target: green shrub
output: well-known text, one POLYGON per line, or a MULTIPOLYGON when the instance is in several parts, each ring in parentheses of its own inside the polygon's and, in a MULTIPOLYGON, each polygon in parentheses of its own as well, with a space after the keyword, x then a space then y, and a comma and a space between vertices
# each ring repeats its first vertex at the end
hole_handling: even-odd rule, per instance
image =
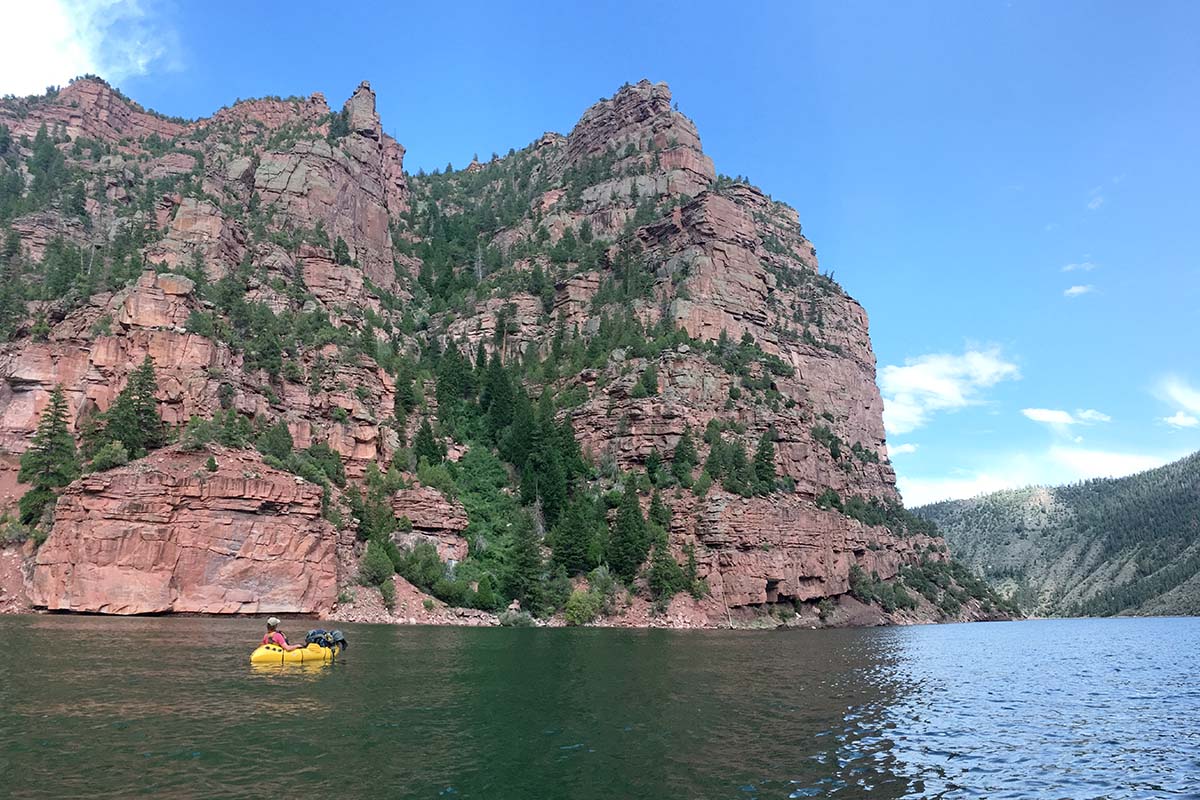
POLYGON ((205 467, 208 472, 216 472, 218 469, 218 465, 214 457, 211 454, 206 461, 205 467))
POLYGON ((10 543, 20 543, 25 541, 31 537, 33 530, 17 521, 12 521, 5 524, 0 532, 0 540, 7 544, 10 543))
POLYGON ((368 545, 360 564, 359 581, 365 585, 379 585, 392 576, 396 570, 384 547, 377 541, 370 541, 368 545))
POLYGON ((816 503, 819 508, 826 509, 833 508, 840 511, 843 507, 841 499, 837 492, 831 488, 826 488, 817 499, 816 503))
POLYGON ((417 477, 422 484, 439 490, 448 497, 455 498, 458 494, 458 487, 445 463, 431 464, 424 459, 418 464, 417 477))
POLYGON ((856 564, 850 567, 849 574, 849 590, 851 595, 862 603, 871 604, 876 598, 876 581, 866 574, 861 567, 856 564))
POLYGON ((384 606, 389 612, 394 609, 396 597, 396 589, 394 581, 386 578, 379 586, 384 606))
POLYGON ((528 612, 507 610, 499 615, 499 622, 502 626, 511 627, 534 627, 536 624, 532 616, 528 612))
POLYGON ((97 451, 91 462, 92 471, 101 472, 127 464, 129 460, 129 455, 125 447, 122 443, 114 441, 106 444, 97 451))
POLYGON ((397 551, 398 559, 395 565, 395 570, 411 583, 425 591, 431 591, 434 587, 445 575, 445 565, 441 560, 434 545, 428 541, 422 539, 411 548, 397 551))
POLYGON ((54 503, 56 496, 52 489, 35 487, 27 491, 21 498, 19 502, 19 509, 20 521, 26 525, 37 525, 41 519, 47 506, 54 503))
POLYGON ((569 625, 583 625, 593 621, 599 614, 603 601, 602 596, 596 591, 577 589, 570 594, 565 606, 564 617, 569 625))
POLYGON ((498 604, 495 582, 490 573, 483 575, 478 582, 477 588, 471 599, 473 607, 481 610, 490 611, 495 609, 498 604))
POLYGON ((832 599, 828 597, 824 597, 818 602, 817 606, 818 616, 823 622, 827 622, 836 609, 836 605, 832 599))

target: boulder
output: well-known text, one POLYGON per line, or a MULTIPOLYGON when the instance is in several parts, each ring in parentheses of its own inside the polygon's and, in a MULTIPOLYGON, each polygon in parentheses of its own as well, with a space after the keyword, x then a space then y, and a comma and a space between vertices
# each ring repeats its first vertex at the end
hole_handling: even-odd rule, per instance
POLYGON ((31 605, 49 610, 125 614, 180 612, 211 613, 322 613, 336 600, 336 530, 321 517, 321 487, 266 466, 256 453, 220 449, 190 453, 171 447, 115 470, 85 476, 66 489, 56 504, 54 528, 36 555, 30 592, 31 605), (211 454, 219 468, 210 473, 204 465, 211 454))

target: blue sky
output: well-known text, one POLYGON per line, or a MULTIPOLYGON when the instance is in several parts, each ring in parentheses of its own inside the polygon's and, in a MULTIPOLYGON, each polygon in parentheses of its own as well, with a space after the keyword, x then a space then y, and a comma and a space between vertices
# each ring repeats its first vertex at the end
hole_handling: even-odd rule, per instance
POLYGON ((141 3, 120 0, 0 1, 0 93, 30 93, 87 71, 101 73, 143 104, 173 115, 200 117, 239 97, 323 93, 337 107, 364 77, 375 87, 385 128, 407 147, 410 172, 522 147, 548 129, 567 133, 586 106, 630 80, 667 81, 721 173, 742 174, 796 208, 822 262, 870 313, 894 463, 909 504, 1029 483, 1054 483, 1140 470, 1200 449, 1200 236, 1200 5, 1186 2, 808 3, 594 3, 581 10, 562 5, 453 3, 426 10, 304 3, 141 3))

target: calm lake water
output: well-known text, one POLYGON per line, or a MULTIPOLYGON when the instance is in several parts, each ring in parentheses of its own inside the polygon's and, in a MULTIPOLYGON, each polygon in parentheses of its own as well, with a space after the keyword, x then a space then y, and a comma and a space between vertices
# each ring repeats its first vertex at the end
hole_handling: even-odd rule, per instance
MULTIPOLYGON (((8 657, 0 675, 0 795, 14 797, 217 797, 256 796, 468 798, 546 798, 1055 797, 1200 797, 1200 619, 1042 621, 844 631, 688 632, 581 629, 533 630, 344 626, 352 648, 332 667, 251 668, 247 656, 261 634, 255 619, 45 617, 0 617, 8 657)), ((285 621, 284 630, 301 639, 307 622, 285 621)))

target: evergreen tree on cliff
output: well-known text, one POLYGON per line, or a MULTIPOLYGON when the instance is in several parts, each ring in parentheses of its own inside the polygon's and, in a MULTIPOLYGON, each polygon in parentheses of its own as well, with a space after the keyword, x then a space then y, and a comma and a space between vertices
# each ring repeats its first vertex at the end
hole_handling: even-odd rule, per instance
POLYGON ((580 492, 569 504, 560 517, 550 535, 553 551, 552 559, 556 566, 562 566, 571 576, 592 570, 599 562, 601 538, 594 501, 585 493, 580 492))
POLYGON ((527 515, 522 513, 514 523, 515 528, 506 558, 505 593, 508 597, 519 600, 523 608, 531 612, 537 608, 540 600, 540 586, 543 570, 539 539, 531 521, 527 515))
POLYGON ((649 552, 649 544, 646 523, 641 511, 634 475, 628 475, 625 479, 625 488, 609 544, 608 559, 610 568, 626 583, 632 582, 649 552))
POLYGON ((445 458, 446 452, 444 445, 436 439, 428 419, 424 419, 414 438, 413 445, 413 452, 418 464, 423 458, 430 464, 438 464, 445 458))
POLYGON ((67 403, 61 386, 56 385, 51 394, 49 404, 43 413, 29 448, 20 458, 19 481, 31 484, 31 488, 20 500, 21 522, 34 525, 40 518, 45 507, 54 497, 54 489, 66 486, 79 475, 79 466, 74 439, 68 427, 67 403))
POLYGON ((697 454, 690 426, 688 426, 674 448, 671 469, 672 473, 679 482, 685 486, 690 483, 691 472, 698 460, 697 454))
POLYGON ((131 373, 127 384, 105 416, 104 438, 122 443, 132 459, 144 457, 148 451, 162 446, 166 440, 162 421, 158 413, 155 395, 157 385, 153 363, 150 357, 146 356, 141 365, 131 373))
POLYGON ((550 394, 548 390, 543 392, 539 402, 527 467, 532 473, 536 489, 536 496, 542 500, 542 512, 547 526, 553 526, 567 500, 567 474, 561 457, 559 432, 554 422, 553 407, 550 401, 550 394))
POLYGON ((755 491, 759 494, 769 494, 776 487, 775 452, 774 441, 776 434, 775 428, 769 428, 761 436, 758 443, 753 461, 753 466, 756 482, 755 491))

